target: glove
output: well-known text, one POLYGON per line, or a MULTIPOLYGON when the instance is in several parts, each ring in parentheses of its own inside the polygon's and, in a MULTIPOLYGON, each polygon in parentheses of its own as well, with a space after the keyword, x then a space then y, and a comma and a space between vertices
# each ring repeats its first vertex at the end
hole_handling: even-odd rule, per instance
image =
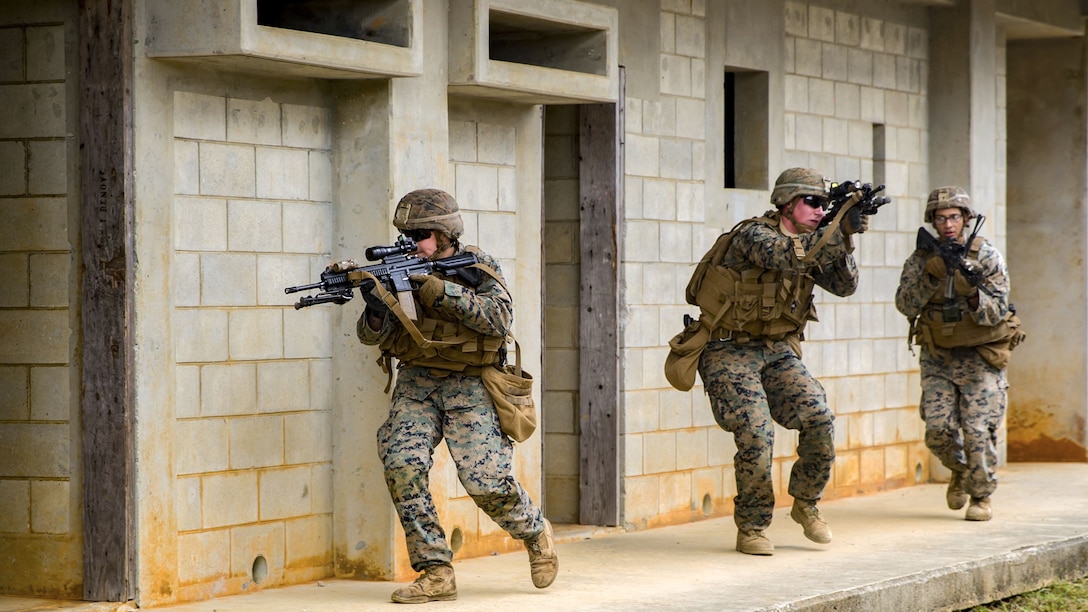
POLYGON ((409 278, 418 283, 418 296, 421 304, 431 307, 436 307, 439 301, 446 293, 445 288, 446 282, 433 275, 413 275, 409 278))
POLYGON ((968 296, 974 294, 977 290, 978 284, 981 279, 981 270, 979 265, 975 262, 968 260, 962 264, 961 269, 957 269, 954 274, 953 283, 954 289, 958 295, 968 296))
POLYGON ((368 279, 360 285, 360 292, 365 302, 370 313, 376 316, 384 317, 390 308, 381 300, 376 290, 376 284, 372 281, 368 279))
POLYGON ((841 226, 844 234, 848 235, 864 233, 869 228, 869 215, 863 214, 859 207, 855 206, 848 211, 842 219, 841 226))
POLYGON ((925 272, 939 280, 944 279, 947 274, 946 264, 940 257, 934 256, 928 258, 925 263, 924 268, 925 272))

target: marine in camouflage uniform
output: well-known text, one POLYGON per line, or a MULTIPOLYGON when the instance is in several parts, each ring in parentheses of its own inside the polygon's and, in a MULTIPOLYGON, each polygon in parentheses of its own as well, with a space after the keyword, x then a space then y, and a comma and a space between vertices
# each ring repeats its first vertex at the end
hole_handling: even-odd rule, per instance
POLYGON ((989 520, 992 515, 990 499, 996 488, 996 437, 1007 406, 1007 386, 1005 367, 1010 349, 1008 327, 1011 319, 1008 270, 1000 252, 982 237, 966 244, 966 223, 976 216, 964 189, 953 186, 934 189, 926 202, 925 221, 932 224, 938 235, 934 240, 920 227, 918 248, 905 261, 896 297, 896 308, 912 322, 911 338, 920 344, 921 397, 920 413, 926 427, 925 440, 927 447, 952 473, 946 496, 949 509, 960 509, 971 499, 966 515, 967 520, 989 520), (949 278, 948 266, 939 249, 958 246, 961 264, 949 278))
POLYGON ((725 284, 707 289, 710 275, 702 277, 699 289, 689 284, 689 302, 699 304, 703 318, 713 317, 717 324, 699 361, 699 369, 717 424, 734 435, 737 451, 734 460, 737 489, 734 518, 738 529, 737 550, 746 554, 773 555, 773 546, 764 533, 771 523, 775 502, 772 478, 774 423, 799 432, 798 457, 791 471, 788 490, 795 500, 791 513, 809 539, 823 544, 831 541, 831 531, 815 508, 829 479, 834 456, 833 416, 822 385, 811 375, 800 359, 804 324, 816 318, 811 296, 816 285, 838 296, 849 296, 857 289, 858 275, 850 235, 867 230, 868 216, 848 213, 842 221, 817 229, 828 202, 828 180, 812 169, 792 168, 780 174, 770 199, 777 209, 743 222, 722 237, 701 262, 725 284), (775 304, 772 309, 767 302, 768 292, 773 292, 775 304), (717 294, 733 294, 725 299, 717 294))
POLYGON ((428 332, 430 339, 463 344, 439 351, 421 349, 398 318, 374 292, 363 292, 368 305, 356 327, 361 343, 380 346, 384 358, 397 358, 399 363, 389 416, 378 432, 378 452, 384 468, 384 477, 404 531, 412 568, 423 573, 416 582, 392 593, 394 603, 419 603, 456 598, 456 585, 451 564, 452 554, 428 487, 434 449, 444 438, 463 486, 477 505, 514 538, 524 541, 529 552, 532 580, 541 589, 553 582, 558 565, 550 524, 512 473, 513 451, 512 441, 501 431, 493 402, 479 375, 481 367, 493 367, 499 360, 499 350, 512 327, 513 305, 497 260, 473 247, 462 246, 457 239, 464 230, 455 199, 441 190, 415 190, 400 199, 393 224, 419 243, 419 255, 436 259, 472 251, 495 275, 480 274, 475 284, 457 276, 428 275, 411 278, 418 286, 419 328, 428 332))

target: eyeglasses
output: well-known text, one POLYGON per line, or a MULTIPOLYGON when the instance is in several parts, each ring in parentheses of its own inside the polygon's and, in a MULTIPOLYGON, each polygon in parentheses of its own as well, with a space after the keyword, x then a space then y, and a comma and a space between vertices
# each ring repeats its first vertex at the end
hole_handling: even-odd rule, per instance
POLYGON ((433 231, 429 229, 412 229, 410 230, 405 230, 402 232, 404 236, 418 243, 431 237, 433 231))
POLYGON ((955 223, 961 221, 964 217, 960 214, 952 214, 947 216, 943 215, 936 215, 934 218, 935 223, 939 224, 950 223, 955 223))
POLYGON ((802 197, 802 201, 807 205, 814 208, 820 208, 826 210, 829 204, 829 200, 823 197, 811 195, 802 197))

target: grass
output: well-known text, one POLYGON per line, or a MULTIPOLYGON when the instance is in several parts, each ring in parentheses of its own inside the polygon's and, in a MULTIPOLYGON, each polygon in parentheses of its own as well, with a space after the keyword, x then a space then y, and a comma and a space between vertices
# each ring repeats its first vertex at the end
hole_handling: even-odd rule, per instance
POLYGON ((1038 590, 1022 594, 988 604, 971 608, 969 612, 1088 612, 1088 576, 1075 581, 1063 581, 1038 590))

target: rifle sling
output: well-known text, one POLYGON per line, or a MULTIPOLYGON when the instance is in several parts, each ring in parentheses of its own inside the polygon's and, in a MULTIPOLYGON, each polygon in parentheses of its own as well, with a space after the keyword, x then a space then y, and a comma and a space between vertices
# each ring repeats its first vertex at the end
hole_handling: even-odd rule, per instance
MULTIPOLYGON (((812 261, 817 253, 821 250, 830 239, 835 228, 839 227, 841 220, 847 212, 859 202, 861 198, 859 192, 854 192, 844 205, 841 207, 831 222, 827 225, 824 233, 802 260, 803 263, 808 263, 812 261)), ((849 236, 845 236, 845 240, 849 240, 849 236)))

